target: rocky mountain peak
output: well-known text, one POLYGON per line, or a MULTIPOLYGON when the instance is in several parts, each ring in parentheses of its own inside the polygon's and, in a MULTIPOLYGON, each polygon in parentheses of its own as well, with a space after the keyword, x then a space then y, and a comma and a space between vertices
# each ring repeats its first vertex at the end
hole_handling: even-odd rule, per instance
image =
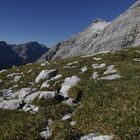
POLYGON ((96 18, 98 19, 93 20, 93 24, 94 23, 106 22, 106 21, 100 18, 96 18))
MULTIPOLYGON (((140 0, 137 1, 137 2, 133 4, 130 8, 111 22, 107 22, 99 18, 93 21, 91 25, 90 25, 81 32, 66 40, 61 42, 59 46, 60 47, 53 47, 58 49, 52 49, 52 48, 48 51, 46 55, 54 54, 50 57, 52 57, 52 59, 69 57, 79 55, 95 53, 111 50, 117 50, 128 47, 132 47, 139 46, 140 44, 140 0)), ((41 61, 46 57, 43 58, 42 56, 41 61)))
POLYGON ((90 32, 94 33, 100 31, 101 30, 108 25, 108 22, 102 19, 98 18, 94 20, 88 27, 84 29, 84 32, 90 32))

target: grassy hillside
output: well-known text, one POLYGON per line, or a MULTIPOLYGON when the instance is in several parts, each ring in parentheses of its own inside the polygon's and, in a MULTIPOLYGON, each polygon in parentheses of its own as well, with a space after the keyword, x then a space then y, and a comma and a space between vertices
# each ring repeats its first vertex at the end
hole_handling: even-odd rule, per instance
POLYGON ((48 119, 52 119, 54 122, 52 126, 52 140, 75 140, 81 136, 91 133, 106 135, 114 135, 113 140, 139 140, 140 138, 140 69, 140 62, 137 60, 140 60, 140 47, 135 48, 126 49, 119 51, 113 51, 106 53, 99 54, 94 56, 84 57, 78 56, 80 57, 68 58, 63 60, 53 61, 49 65, 45 66, 41 66, 41 64, 32 64, 18 67, 14 67, 10 69, 6 72, 0 74, 0 78, 3 81, 0 85, 0 90, 5 89, 12 87, 13 90, 16 90, 27 87, 31 87, 36 88, 40 91, 40 85, 44 82, 42 81, 38 84, 33 83, 38 74, 43 70, 53 69, 57 69, 59 73, 63 75, 61 79, 60 78, 56 85, 56 80, 50 82, 51 87, 41 90, 52 91, 57 90, 59 92, 61 85, 66 77, 73 76, 75 75, 80 78, 80 82, 75 86, 71 88, 69 92, 69 96, 75 99, 79 103, 75 106, 64 105, 58 98, 43 100, 34 100, 33 104, 39 106, 40 108, 39 112, 33 116, 33 114, 15 110, 14 111, 8 110, 4 110, 0 109, 0 140, 36 140, 40 139, 39 132, 41 132, 42 128, 46 127, 48 119), (92 79, 91 77, 94 72, 98 72, 99 78, 103 77, 103 74, 109 65, 114 65, 116 70, 120 74, 121 78, 113 80, 106 80, 92 79), (14 72, 23 73, 23 76, 19 82, 15 83, 11 82, 12 78, 6 76, 14 72), (72 113, 72 118, 66 121, 62 121, 61 118, 68 113, 72 113), (102 68, 95 69, 90 65, 97 64, 106 64, 106 66, 102 68), (74 61, 78 61, 78 63, 72 65, 76 67, 69 66, 71 68, 62 68, 69 63, 74 61), (87 71, 81 74, 81 67, 87 66, 87 71), (77 125, 71 126, 70 124, 71 121, 75 121, 77 125), (92 58, 103 58, 100 60, 96 60, 92 58))

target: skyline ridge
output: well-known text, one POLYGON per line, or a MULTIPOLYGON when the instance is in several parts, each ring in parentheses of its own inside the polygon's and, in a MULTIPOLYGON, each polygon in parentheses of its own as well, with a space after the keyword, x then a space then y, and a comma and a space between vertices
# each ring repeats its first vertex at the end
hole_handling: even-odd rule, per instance
POLYGON ((98 18, 103 19, 108 22, 113 20, 131 6, 137 0, 125 0, 122 2, 119 0, 116 2, 112 2, 112 0, 108 0, 108 3, 103 0, 79 0, 74 3, 74 0, 65 2, 65 0, 58 0, 60 1, 52 0, 53 1, 47 0, 48 1, 42 0, 41 2, 37 0, 32 0, 28 1, 26 0, 21 2, 14 0, 10 2, 6 0, 1 2, 0 9, 0 16, 1 20, 0 29, 0 40, 4 40, 9 44, 21 44, 32 41, 36 41, 47 46, 48 47, 52 47, 59 42, 63 41, 84 29, 94 21, 98 18), (6 13, 5 11, 6 8, 6 13))

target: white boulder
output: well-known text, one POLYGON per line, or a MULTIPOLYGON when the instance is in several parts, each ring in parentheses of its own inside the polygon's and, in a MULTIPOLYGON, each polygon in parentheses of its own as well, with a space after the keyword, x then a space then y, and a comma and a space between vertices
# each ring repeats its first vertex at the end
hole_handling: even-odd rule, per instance
POLYGON ((24 100, 25 103, 32 103, 33 101, 34 100, 38 98, 39 99, 43 99, 41 98, 46 99, 54 98, 56 93, 55 91, 39 91, 34 93, 33 93, 27 96, 24 100))
POLYGON ((4 70, 0 70, 0 74, 8 71, 6 70, 2 69, 4 70))
POLYGON ((105 64, 92 64, 92 67, 96 69, 99 68, 103 68, 107 65, 105 64))
POLYGON ((136 52, 140 54, 140 51, 136 50, 136 52))
POLYGON ((93 59, 98 61, 101 60, 102 60, 102 58, 98 58, 94 57, 93 59))
POLYGON ((41 138, 46 139, 46 140, 51 138, 52 136, 52 129, 51 128, 53 123, 54 123, 52 119, 49 119, 48 121, 48 125, 44 130, 39 133, 41 138))
POLYGON ((44 82, 43 83, 41 86, 41 89, 45 88, 49 88, 50 84, 49 85, 49 81, 57 80, 61 78, 62 76, 62 74, 60 74, 56 75, 56 76, 51 78, 51 79, 44 82))
POLYGON ((15 76, 14 81, 15 82, 19 82, 21 80, 22 76, 15 76))
POLYGON ((46 140, 50 138, 51 138, 52 134, 52 130, 48 127, 47 126, 46 130, 42 131, 39 133, 41 138, 45 139, 46 140))
POLYGON ((37 77, 36 76, 35 82, 38 83, 42 80, 47 79, 49 79, 56 75, 57 71, 56 69, 51 69, 53 70, 44 70, 41 72, 40 73, 37 77))
POLYGON ((75 126, 76 125, 76 121, 71 121, 70 124, 71 126, 75 126))
POLYGON ((4 100, 0 101, 0 107, 1 109, 5 109, 14 110, 19 108, 22 102, 21 100, 17 99, 13 100, 4 100))
POLYGON ((54 98, 56 94, 56 92, 54 91, 40 91, 40 95, 39 95, 38 99, 42 99, 43 97, 43 99, 54 98))
POLYGON ((98 77, 98 72, 94 72, 91 77, 91 79, 97 79, 98 77))
POLYGON ((62 76, 62 74, 60 74, 56 75, 56 76, 51 78, 50 81, 55 80, 57 80, 61 78, 62 76))
POLYGON ((41 89, 45 88, 49 88, 50 84, 49 85, 49 80, 48 80, 44 82, 43 82, 41 86, 41 89))
POLYGON ((82 74, 83 73, 87 71, 87 66, 83 66, 81 69, 82 74))
POLYGON ((71 118, 72 115, 70 114, 66 114, 65 116, 60 119, 63 121, 65 121, 71 118))
POLYGON ((70 77, 67 77, 64 81, 64 82, 61 87, 60 91, 60 95, 61 95, 66 98, 66 97, 70 97, 68 95, 68 91, 80 81, 80 79, 78 77, 74 76, 70 77))
POLYGON ((76 68, 78 66, 64 66, 63 69, 67 69, 76 68))
POLYGON ((19 99, 23 99, 34 91, 36 89, 27 88, 23 88, 21 89, 16 93, 18 93, 18 97, 19 99))
POLYGON ((11 77, 18 76, 21 74, 19 73, 10 73, 12 74, 8 74, 7 77, 11 77))
POLYGON ((26 104, 22 109, 24 110, 22 111, 33 113, 31 114, 36 114, 38 111, 39 109, 40 108, 34 105, 26 104))
POLYGON ((121 77, 123 77, 118 74, 112 74, 114 75, 110 75, 103 77, 99 78, 99 80, 113 80, 121 78, 121 77))
POLYGON ((34 70, 32 69, 31 69, 26 72, 29 73, 30 73, 34 70))
POLYGON ((118 70, 114 69, 115 66, 114 65, 110 65, 104 73, 103 72, 104 75, 116 73, 117 71, 118 70))
POLYGON ((140 62, 140 59, 133 59, 134 62, 140 62))
POLYGON ((34 91, 34 88, 33 90, 30 88, 23 88, 18 91, 14 92, 10 91, 12 92, 10 92, 6 95, 6 99, 10 99, 9 100, 17 98, 22 99, 23 99, 34 91))
POLYGON ((70 65, 78 64, 80 62, 78 61, 73 61, 75 62, 71 62, 66 65, 68 66, 72 66, 70 65))
POLYGON ((33 93, 27 96, 24 100, 25 103, 32 103, 34 99, 35 100, 40 94, 40 92, 37 92, 33 93))
POLYGON ((80 140, 111 140, 112 138, 112 136, 105 135, 101 136, 98 136, 93 133, 91 133, 87 135, 80 138, 80 140))

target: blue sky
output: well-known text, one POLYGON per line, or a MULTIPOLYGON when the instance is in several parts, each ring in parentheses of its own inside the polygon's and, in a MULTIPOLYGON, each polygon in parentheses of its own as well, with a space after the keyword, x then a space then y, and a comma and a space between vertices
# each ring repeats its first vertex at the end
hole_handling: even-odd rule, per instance
POLYGON ((0 0, 0 39, 8 42, 9 43, 22 43, 30 41, 38 41, 50 47, 58 42, 63 40, 67 38, 80 31, 91 23, 95 18, 101 18, 107 21, 111 21, 112 20, 131 6, 137 0, 0 0))

